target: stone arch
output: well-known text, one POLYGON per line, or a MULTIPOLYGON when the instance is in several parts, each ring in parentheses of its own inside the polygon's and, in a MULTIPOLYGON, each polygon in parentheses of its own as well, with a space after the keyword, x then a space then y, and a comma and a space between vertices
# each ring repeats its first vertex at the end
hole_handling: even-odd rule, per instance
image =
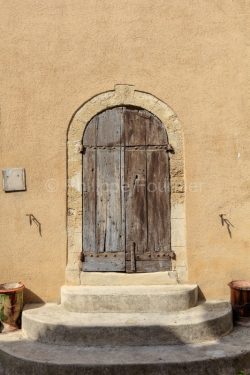
POLYGON ((108 108, 124 105, 129 105, 142 108, 147 110, 159 118, 164 125, 167 131, 169 142, 174 149, 174 153, 170 154, 170 172, 171 194, 171 246, 176 255, 176 259, 173 263, 173 270, 166 272, 166 278, 175 279, 182 282, 187 281, 187 266, 186 251, 185 228, 185 202, 184 173, 183 140, 183 135, 181 125, 176 115, 169 106, 151 94, 136 90, 134 86, 130 85, 120 85, 115 85, 114 90, 102 93, 92 98, 80 107, 71 120, 68 131, 67 148, 67 253, 66 284, 77 285, 81 284, 81 261, 80 256, 82 248, 82 156, 81 152, 82 144, 82 139, 85 128, 92 117, 108 108))

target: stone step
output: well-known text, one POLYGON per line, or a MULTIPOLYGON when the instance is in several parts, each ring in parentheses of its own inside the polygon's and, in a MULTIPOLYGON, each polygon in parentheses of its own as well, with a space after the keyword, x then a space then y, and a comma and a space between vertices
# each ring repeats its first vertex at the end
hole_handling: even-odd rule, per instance
POLYGON ((63 286, 61 289, 61 302, 64 308, 69 311, 86 313, 95 312, 121 312, 125 313, 154 312, 167 312, 184 310, 197 305, 198 291, 197 285, 178 285, 159 285, 115 286, 63 286))
POLYGON ((114 286, 137 285, 159 285, 178 284, 178 276, 176 271, 164 271, 162 272, 140 273, 134 273, 112 272, 81 272, 81 285, 90 286, 114 286))
POLYGON ((207 302, 188 310, 170 313, 82 313, 68 312, 59 305, 53 304, 47 304, 37 308, 28 308, 23 312, 22 323, 23 332, 27 338, 45 343, 63 345, 70 345, 74 344, 86 346, 99 346, 108 345, 112 346, 129 345, 160 345, 182 343, 196 342, 214 339, 226 334, 232 330, 232 318, 231 307, 228 302, 207 302))
POLYGON ((51 374, 70 375, 136 375, 140 374, 149 375, 235 375, 244 370, 244 374, 249 374, 250 364, 250 328, 237 327, 230 335, 224 337, 220 340, 197 344, 165 346, 108 347, 89 347, 49 345, 30 341, 23 338, 20 332, 0 335, 0 373, 6 375, 47 375, 51 374))

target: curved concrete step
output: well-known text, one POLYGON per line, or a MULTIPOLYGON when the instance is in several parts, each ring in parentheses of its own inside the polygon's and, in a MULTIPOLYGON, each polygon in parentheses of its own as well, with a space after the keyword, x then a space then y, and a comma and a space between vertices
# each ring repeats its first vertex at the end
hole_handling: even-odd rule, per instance
POLYGON ((232 328, 232 316, 230 303, 224 302, 214 302, 212 303, 206 303, 185 311, 164 314, 158 313, 74 313, 64 310, 61 306, 53 304, 47 304, 41 307, 25 310, 22 317, 22 326, 24 334, 30 339, 48 343, 67 345, 76 344, 86 346, 98 346, 109 345, 113 346, 124 345, 160 345, 180 343, 198 342, 217 338, 230 332, 232 328))
POLYGON ((235 375, 244 370, 248 375, 250 367, 250 328, 239 327, 229 335, 220 340, 206 343, 170 346, 138 347, 121 347, 87 348, 76 346, 67 346, 49 345, 30 341, 23 338, 20 332, 0 335, 0 373, 7 375, 22 375, 33 374, 46 375, 50 374, 71 375, 113 375, 158 375, 162 374, 173 375, 235 375))
POLYGON ((69 311, 86 313, 95 312, 121 312, 125 313, 138 312, 166 312, 184 310, 197 305, 198 293, 197 285, 178 285, 168 285, 124 286, 63 286, 61 289, 61 302, 64 308, 69 311))

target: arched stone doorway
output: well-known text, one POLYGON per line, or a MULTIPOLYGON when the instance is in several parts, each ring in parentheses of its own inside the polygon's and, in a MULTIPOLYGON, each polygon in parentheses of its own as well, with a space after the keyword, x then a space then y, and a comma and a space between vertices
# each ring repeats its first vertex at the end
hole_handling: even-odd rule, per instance
MULTIPOLYGON (((168 137, 168 142, 157 146, 168 147, 174 149, 171 154, 164 152, 169 158, 169 181, 171 193, 169 209, 164 211, 169 218, 169 229, 171 233, 167 235, 168 231, 167 227, 163 229, 167 239, 165 243, 160 240, 156 247, 157 255, 162 254, 162 264, 166 264, 162 268, 158 266, 148 271, 166 270, 166 277, 176 278, 176 280, 187 281, 187 268, 185 234, 184 186, 184 171, 182 130, 179 122, 173 111, 164 103, 152 95, 135 90, 134 86, 126 85, 116 85, 115 90, 98 95, 87 102, 76 112, 70 124, 68 134, 68 188, 67 201, 68 205, 67 214, 68 249, 67 256, 66 280, 67 284, 80 284, 84 268, 83 263, 89 254, 85 253, 85 259, 81 258, 84 239, 84 216, 87 211, 87 203, 84 199, 84 184, 87 174, 83 167, 83 163, 85 148, 83 134, 87 134, 87 125, 100 113, 112 108, 132 106, 143 110, 158 121, 165 129, 165 133, 168 137), (177 257, 169 262, 172 249, 177 257), (163 261, 163 252, 168 261, 163 261)), ((129 241, 126 264, 133 269, 134 257, 138 256, 136 247, 140 241, 129 241)), ((151 249, 145 246, 147 256, 151 256, 151 249)), ((156 133, 157 127, 154 127, 153 136, 157 138, 156 133)), ((145 147, 147 143, 137 145, 137 147, 145 147)), ((142 263, 144 261, 142 256, 138 261, 142 263)), ((161 260, 155 258, 156 264, 161 260)), ((105 135, 112 134, 109 130, 105 135)), ((137 267, 141 267, 138 262, 137 267)))

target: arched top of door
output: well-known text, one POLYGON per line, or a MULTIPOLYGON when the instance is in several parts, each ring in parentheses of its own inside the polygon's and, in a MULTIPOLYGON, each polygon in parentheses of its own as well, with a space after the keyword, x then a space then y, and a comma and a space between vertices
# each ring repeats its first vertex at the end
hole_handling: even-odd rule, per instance
POLYGON ((117 106, 103 111, 92 118, 85 128, 83 136, 83 146, 94 147, 99 147, 104 146, 108 147, 119 146, 139 146, 143 145, 148 146, 164 146, 168 147, 168 139, 166 129, 160 120, 150 112, 141 108, 130 106, 117 106))
POLYGON ((182 158, 183 138, 181 125, 176 115, 169 105, 168 105, 156 97, 148 93, 136 90, 134 86, 130 85, 120 84, 115 86, 114 90, 105 92, 97 95, 84 103, 74 114, 70 122, 68 129, 68 145, 71 150, 71 146, 77 152, 80 146, 85 128, 92 118, 98 114, 109 108, 120 106, 130 106, 144 109, 158 118, 164 126, 167 132, 169 142, 175 150, 176 155, 180 154, 180 159, 182 158))

